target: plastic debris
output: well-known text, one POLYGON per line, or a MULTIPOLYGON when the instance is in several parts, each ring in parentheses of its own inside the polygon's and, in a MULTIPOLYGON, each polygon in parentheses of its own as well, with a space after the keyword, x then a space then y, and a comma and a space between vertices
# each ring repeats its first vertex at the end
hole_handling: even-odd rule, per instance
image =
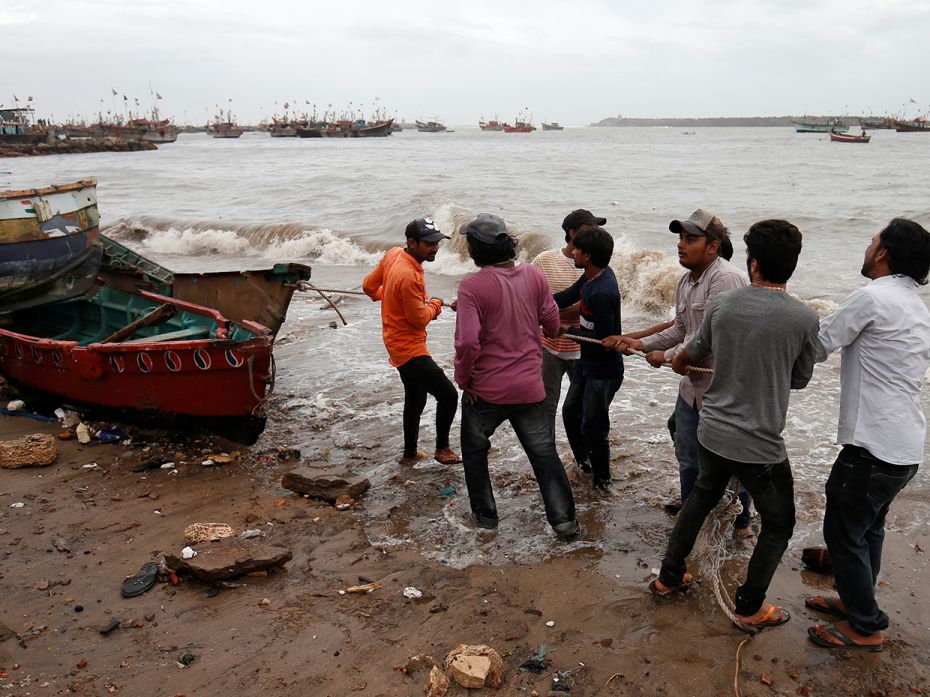
POLYGON ((123 429, 118 427, 114 427, 107 429, 103 429, 96 434, 97 440, 103 443, 119 443, 123 441, 127 438, 127 435, 123 429))
POLYGON ((448 486, 440 490, 439 495, 441 497, 449 497, 455 495, 457 492, 455 488, 456 487, 448 486))
POLYGON ((21 508, 25 507, 25 503, 21 502, 15 502, 8 507, 13 508, 21 508))
POLYGON ((160 469, 172 469, 176 467, 176 464, 173 462, 167 462, 160 465, 160 469))
POLYGON ((409 599, 420 599, 422 596, 422 592, 415 587, 409 586, 411 587, 405 587, 402 592, 403 596, 409 599))
POLYGON ((83 423, 79 423, 76 428, 76 433, 78 440, 81 444, 85 444, 90 443, 91 439, 90 431, 88 427, 83 423))
POLYGON ((249 529, 244 531, 240 534, 240 538, 245 539, 249 539, 259 537, 262 535, 261 531, 257 529, 249 529))
POLYGON ((376 581, 368 583, 362 585, 352 586, 346 589, 346 593, 369 593, 380 588, 382 583, 376 581))
POLYGON ((547 627, 554 627, 555 623, 555 621, 554 620, 550 620, 545 623, 547 627))
POLYGON ((182 550, 181 554, 183 559, 190 559, 196 556, 197 552, 189 546, 185 546, 182 550))
POLYGON ((200 463, 204 466, 212 466, 216 464, 214 460, 212 459, 207 459, 200 463))
POLYGON ((82 466, 82 469, 88 469, 88 470, 92 469, 96 469, 98 468, 98 464, 94 462, 95 463, 92 463, 86 464, 82 466))
POLYGON ((234 529, 227 523, 195 523, 188 526, 184 531, 184 536, 189 542, 194 543, 213 541, 231 537, 235 535, 234 529))

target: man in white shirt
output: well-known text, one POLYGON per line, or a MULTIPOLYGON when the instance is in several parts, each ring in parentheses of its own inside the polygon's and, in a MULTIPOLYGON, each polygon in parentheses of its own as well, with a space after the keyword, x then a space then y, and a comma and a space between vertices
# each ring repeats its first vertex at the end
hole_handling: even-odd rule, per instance
POLYGON ((866 251, 861 273, 872 281, 846 298, 820 325, 820 361, 837 348, 842 349, 840 407, 837 442, 842 447, 826 484, 826 509, 822 531, 834 566, 835 582, 839 597, 813 597, 806 600, 807 607, 841 618, 836 624, 814 625, 807 631, 812 641, 827 648, 862 648, 879 651, 890 620, 876 602, 874 589, 880 568, 885 517, 894 498, 914 476, 923 459, 926 424, 920 401, 921 390, 930 362, 930 311, 917 292, 918 285, 927 284, 930 267, 930 233, 913 221, 897 218, 875 236, 866 251))
MULTIPOLYGON (((552 293, 560 292, 572 286, 584 272, 575 266, 572 241, 575 235, 582 230, 605 225, 608 219, 594 216, 589 210, 577 209, 567 215, 562 222, 565 247, 543 251, 533 259, 532 264, 540 268, 546 278, 552 293)), ((554 438, 556 417, 563 378, 567 374, 571 383, 580 355, 579 343, 562 336, 550 338, 541 333, 543 349, 542 376, 546 394, 546 407, 550 428, 554 438)), ((561 326, 567 328, 578 323, 579 313, 578 304, 560 311, 561 326)))

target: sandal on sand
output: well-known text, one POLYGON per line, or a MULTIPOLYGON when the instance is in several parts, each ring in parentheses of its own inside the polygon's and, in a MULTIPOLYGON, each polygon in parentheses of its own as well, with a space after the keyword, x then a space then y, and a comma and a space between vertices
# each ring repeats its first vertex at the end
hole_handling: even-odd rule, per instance
POLYGON ((123 583, 121 591, 123 597, 128 598, 140 595, 154 586, 158 575, 160 565, 155 562, 147 562, 142 565, 139 572, 135 575, 128 578, 123 583))
POLYGON ((739 627, 745 631, 754 632, 764 628, 778 626, 783 624, 790 620, 790 614, 783 608, 769 604, 768 607, 762 615, 756 619, 751 621, 740 619, 737 623, 739 627))
POLYGON ((449 465, 462 463, 462 458, 450 449, 446 448, 447 449, 437 450, 434 456, 435 461, 441 464, 449 465))
POLYGON ((847 619, 847 613, 841 605, 840 598, 823 596, 810 597, 805 599, 805 606, 813 610, 829 614, 843 619, 847 619))
POLYGON ((689 589, 693 581, 692 574, 685 572, 680 583, 672 586, 667 586, 661 583, 658 578, 651 580, 648 586, 649 591, 654 595, 660 597, 667 597, 677 593, 684 592, 689 589))
POLYGON ((876 652, 882 651, 882 643, 874 644, 866 644, 858 643, 845 633, 835 624, 829 624, 825 625, 815 625, 808 628, 808 636, 815 643, 823 647, 833 649, 861 649, 876 652), (827 633, 830 639, 823 638, 817 631, 818 628, 823 628, 827 633))
POLYGON ((427 460, 429 456, 426 452, 418 450, 415 455, 411 456, 402 456, 398 461, 399 464, 406 465, 413 465, 421 461, 427 460))

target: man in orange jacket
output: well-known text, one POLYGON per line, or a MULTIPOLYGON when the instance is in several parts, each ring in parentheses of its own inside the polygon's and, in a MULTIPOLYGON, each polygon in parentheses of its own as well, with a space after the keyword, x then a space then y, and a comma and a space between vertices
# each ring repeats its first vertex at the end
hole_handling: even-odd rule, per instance
POLYGON ((400 463, 410 465, 427 458, 427 454, 417 450, 420 417, 425 407, 427 394, 433 395, 437 401, 435 461, 445 464, 461 463, 461 458, 449 448, 449 432, 457 408, 458 394, 451 382, 428 353, 426 326, 440 314, 443 300, 426 295, 422 262, 435 260, 441 239, 449 239, 430 218, 419 218, 406 225, 406 246, 393 248, 387 252, 376 267, 363 281, 363 291, 374 301, 381 301, 383 338, 392 366, 398 369, 405 391, 403 418, 404 450, 400 463))

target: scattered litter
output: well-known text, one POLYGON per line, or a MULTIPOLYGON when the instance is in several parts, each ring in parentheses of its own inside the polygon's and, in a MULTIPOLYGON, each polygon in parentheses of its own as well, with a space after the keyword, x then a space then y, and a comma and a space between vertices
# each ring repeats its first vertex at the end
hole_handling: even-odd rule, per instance
POLYGON ((85 444, 90 443, 91 439, 90 431, 88 427, 83 423, 79 423, 75 430, 78 440, 81 444, 85 444))
POLYGON ((447 497, 454 496, 457 492, 454 486, 448 486, 440 490, 439 495, 441 497, 447 497))
POLYGON ((182 550, 181 554, 183 559, 187 560, 191 559, 197 555, 197 553, 194 549, 189 546, 185 546, 182 550))
POLYGON ((178 661, 178 665, 182 668, 187 668, 196 658, 193 654, 187 653, 180 657, 178 661))
POLYGON ((402 592, 403 596, 409 599, 418 599, 422 598, 422 592, 414 587, 410 586, 404 588, 402 592))
POLYGON ((224 464, 235 461, 240 455, 240 451, 234 451, 230 453, 209 454, 205 456, 205 460, 203 463, 206 467, 209 460, 211 464, 224 464))
POLYGON ((98 629, 98 632, 102 635, 106 636, 121 626, 121 621, 116 618, 112 618, 107 625, 98 629))
POLYGON ((160 469, 172 469, 176 467, 176 466, 175 462, 171 461, 172 462, 167 462, 161 465, 160 464, 160 469))
POLYGON ((354 500, 350 496, 346 495, 342 495, 336 498, 335 504, 334 504, 337 510, 347 510, 351 508, 354 504, 354 500))
POLYGON ((263 598, 259 603, 260 606, 267 606, 271 604, 271 600, 268 598, 263 598))
POLYGON ((103 429, 96 434, 97 440, 103 443, 119 443, 127 439, 127 433, 120 427, 114 427, 107 429, 103 429))
POLYGON ((519 666, 519 671, 530 672, 540 674, 546 671, 551 663, 546 657, 548 646, 545 644, 541 644, 535 654, 528 659, 522 662, 519 666))
POLYGON ((249 529, 244 531, 240 534, 240 538, 245 539, 249 539, 259 537, 262 535, 261 531, 257 529, 249 529))
POLYGON ((25 507, 25 503, 23 502, 15 502, 8 507, 13 508, 21 508, 25 507))
POLYGON ((550 620, 545 623, 547 627, 551 627, 550 628, 555 626, 555 622, 554 620, 550 620))
POLYGON ((26 406, 24 401, 16 399, 9 402, 7 406, 7 410, 12 411, 17 411, 24 410, 26 406))
MULTIPOLYGON (((346 589, 346 593, 369 593, 380 588, 382 583, 376 581, 361 585, 353 586, 346 589)), ((405 590, 405 596, 406 594, 406 588, 405 590)))
POLYGON ((92 463, 86 464, 81 467, 84 469, 96 469, 98 468, 98 464, 94 462, 95 463, 92 463))
POLYGON ((344 595, 346 594, 346 590, 339 589, 338 592, 340 595, 344 595))
POLYGON ((217 463, 212 459, 207 459, 200 463, 204 466, 212 466, 217 463))
POLYGON ((77 412, 67 409, 59 408, 54 411, 55 416, 61 421, 62 428, 71 429, 76 427, 80 422, 80 416, 77 412))

